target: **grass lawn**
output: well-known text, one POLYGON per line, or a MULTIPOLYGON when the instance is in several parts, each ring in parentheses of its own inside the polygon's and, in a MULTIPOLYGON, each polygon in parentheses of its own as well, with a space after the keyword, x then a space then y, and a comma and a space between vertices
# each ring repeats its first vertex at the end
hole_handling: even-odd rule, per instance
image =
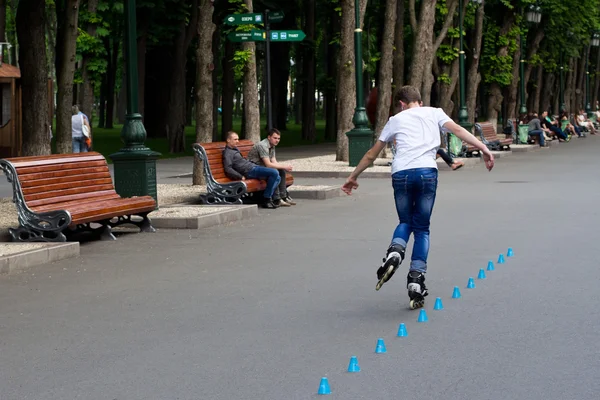
MULTIPOLYGON (((93 128, 93 150, 99 152, 104 155, 109 163, 111 162, 108 156, 118 151, 124 146, 120 137, 122 125, 115 125, 113 129, 93 128)), ((325 120, 316 120, 316 130, 317 138, 315 142, 302 140, 302 127, 290 121, 287 125, 287 130, 282 132, 282 139, 278 147, 289 147, 314 144, 325 142, 325 120)), ((147 147, 162 154, 162 158, 174 158, 186 156, 193 156, 193 151, 191 146, 195 141, 195 126, 189 126, 185 128, 185 153, 169 153, 169 146, 166 138, 148 138, 145 143, 147 147)), ((237 132, 241 132, 241 119, 235 120, 233 129, 237 132)), ((266 132, 262 137, 266 137, 266 132)))

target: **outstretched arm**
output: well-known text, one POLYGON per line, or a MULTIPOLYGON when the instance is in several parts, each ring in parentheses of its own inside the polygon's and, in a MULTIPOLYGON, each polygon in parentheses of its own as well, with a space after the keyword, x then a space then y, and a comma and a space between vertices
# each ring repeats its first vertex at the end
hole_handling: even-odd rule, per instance
POLYGON ((374 162, 378 154, 386 147, 386 142, 381 141, 377 140, 370 150, 365 154, 350 176, 342 187, 342 190, 349 195, 350 195, 353 190, 358 188, 357 178, 366 168, 374 162))

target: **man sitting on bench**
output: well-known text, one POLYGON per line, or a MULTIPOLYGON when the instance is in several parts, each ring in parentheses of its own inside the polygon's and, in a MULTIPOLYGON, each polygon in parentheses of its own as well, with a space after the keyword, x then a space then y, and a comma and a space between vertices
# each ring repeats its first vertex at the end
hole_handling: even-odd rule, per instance
POLYGON ((243 157, 237 146, 239 142, 239 137, 237 133, 231 131, 227 133, 226 146, 222 152, 224 170, 225 174, 228 178, 233 180, 258 179, 267 181, 267 185, 263 193, 263 202, 259 205, 263 208, 274 209, 280 207, 273 202, 272 197, 275 190, 280 181, 279 172, 275 169, 258 166, 243 157))

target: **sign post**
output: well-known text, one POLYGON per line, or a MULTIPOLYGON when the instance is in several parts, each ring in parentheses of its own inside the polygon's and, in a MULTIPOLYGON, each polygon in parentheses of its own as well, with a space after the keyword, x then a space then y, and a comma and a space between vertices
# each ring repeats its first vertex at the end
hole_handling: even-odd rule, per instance
POLYGON ((264 24, 265 30, 259 30, 253 29, 249 31, 232 32, 228 34, 227 38, 232 42, 265 41, 265 81, 266 97, 267 119, 267 128, 269 132, 273 128, 272 107, 271 62, 270 48, 271 42, 301 42, 306 36, 304 32, 300 30, 283 30, 273 31, 269 28, 271 23, 275 23, 282 22, 285 14, 281 11, 272 12, 268 9, 262 14, 255 13, 241 14, 232 14, 225 17, 224 24, 232 26, 241 25, 264 24))

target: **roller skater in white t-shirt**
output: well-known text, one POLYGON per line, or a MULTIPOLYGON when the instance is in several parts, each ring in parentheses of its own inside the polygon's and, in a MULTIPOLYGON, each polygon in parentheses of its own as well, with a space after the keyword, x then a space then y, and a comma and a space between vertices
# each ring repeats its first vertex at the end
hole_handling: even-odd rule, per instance
POLYGON ((444 128, 454 133, 457 137, 478 148, 482 153, 486 168, 491 171, 494 165, 494 157, 484 144, 463 128, 450 119, 441 108, 420 107, 421 97, 419 91, 411 86, 403 86, 394 97, 401 111, 389 119, 376 143, 365 155, 342 187, 343 191, 349 195, 353 190, 358 188, 357 178, 376 158, 389 142, 396 141, 396 150, 392 164, 392 183, 399 223, 393 234, 393 238, 382 264, 377 271, 377 290, 390 279, 403 260, 410 234, 414 234, 414 241, 410 267, 407 277, 407 286, 411 310, 424 306, 424 298, 428 293, 424 283, 429 249, 430 219, 435 201, 438 177, 436 154, 440 144, 440 129, 444 128))

